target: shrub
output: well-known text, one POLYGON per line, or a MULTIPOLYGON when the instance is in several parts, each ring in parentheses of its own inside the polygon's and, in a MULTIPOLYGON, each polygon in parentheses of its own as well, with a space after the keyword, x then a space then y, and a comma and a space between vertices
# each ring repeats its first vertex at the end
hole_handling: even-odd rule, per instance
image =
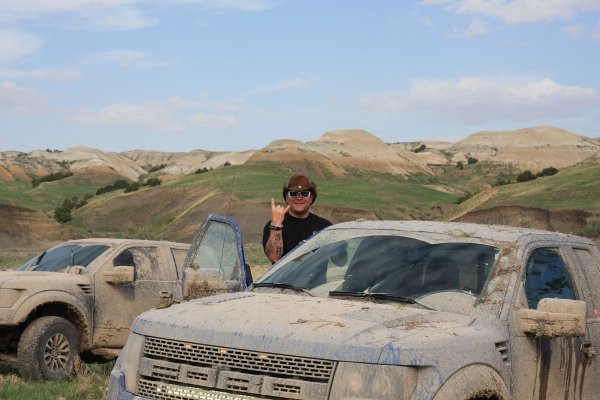
POLYGON ((139 190, 140 186, 138 183, 135 182, 129 185, 125 188, 124 193, 125 193, 133 192, 139 190))
POLYGON ((46 182, 54 181, 63 179, 73 175, 73 172, 69 171, 60 171, 58 172, 49 174, 39 178, 34 178, 32 181, 32 186, 35 187, 39 186, 41 183, 46 182))
POLYGON ((537 178, 531 171, 527 170, 525 170, 517 176, 517 182, 525 182, 534 180, 537 178))
POLYGON ((162 164, 155 166, 149 166, 143 168, 149 173, 151 173, 165 168, 168 165, 163 163, 164 164, 162 164))
POLYGON ((558 171, 556 168, 552 167, 547 167, 549 168, 545 168, 540 172, 536 174, 538 177, 549 176, 555 175, 558 171))
POLYGON ((426 145, 425 144, 421 144, 420 146, 416 148, 411 150, 412 152, 417 153, 424 151, 426 149, 426 145))
POLYGON ((152 186, 150 187, 161 185, 162 181, 158 178, 154 177, 155 178, 150 178, 143 184, 146 186, 152 186))
POLYGON ((472 197, 475 195, 473 194, 475 193, 467 192, 456 201, 456 204, 460 204, 472 197))
POLYGON ((497 177, 495 181, 492 184, 493 187, 500 186, 508 184, 512 183, 511 182, 508 178, 501 177, 497 177))
POLYGON ((114 191, 120 189, 124 189, 128 187, 129 187, 129 183, 125 180, 116 180, 112 185, 108 185, 100 188, 96 191, 96 195, 100 195, 109 192, 114 191))
POLYGON ((464 168, 464 165, 462 161, 458 161, 456 165, 457 168, 461 170, 465 169, 464 168))
POLYGON ((478 162, 478 159, 477 159, 473 157, 468 157, 467 162, 469 165, 474 164, 478 162))
POLYGON ((195 172, 195 174, 199 174, 204 173, 210 171, 205 167, 203 168, 198 168, 195 172))
POLYGON ((54 218, 61 223, 66 223, 72 219, 71 210, 82 207, 87 204, 86 198, 80 199, 77 197, 73 197, 70 199, 64 199, 61 205, 54 209, 54 218))

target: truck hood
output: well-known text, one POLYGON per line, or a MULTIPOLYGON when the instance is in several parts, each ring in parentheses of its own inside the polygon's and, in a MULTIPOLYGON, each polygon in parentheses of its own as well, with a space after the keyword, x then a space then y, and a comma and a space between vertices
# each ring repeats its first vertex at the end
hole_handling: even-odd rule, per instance
POLYGON ((424 309, 418 306, 394 302, 374 303, 370 301, 312 297, 290 294, 271 294, 251 292, 244 292, 209 297, 184 303, 165 309, 148 311, 137 318, 131 330, 142 335, 202 344, 282 354, 291 354, 344 361, 378 362, 394 357, 398 363, 398 348, 406 350, 405 356, 407 363, 425 344, 430 349, 438 343, 441 348, 449 341, 455 340, 456 333, 465 334, 475 317, 424 309))
POLYGON ((90 277, 87 275, 78 275, 60 272, 46 272, 24 271, 2 271, 0 274, 0 289, 4 288, 17 289, 32 289, 40 287, 44 290, 62 287, 66 285, 81 284, 90 284, 90 277))

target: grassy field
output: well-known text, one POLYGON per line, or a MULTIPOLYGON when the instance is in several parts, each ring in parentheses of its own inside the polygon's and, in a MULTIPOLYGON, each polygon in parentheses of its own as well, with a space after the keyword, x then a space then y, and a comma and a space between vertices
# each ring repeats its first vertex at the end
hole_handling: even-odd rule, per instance
POLYGON ((98 364, 80 364, 77 371, 77 377, 70 381, 62 381, 40 382, 23 379, 19 376, 17 366, 13 363, 0 361, 0 399, 13 400, 97 400, 105 399, 105 393, 108 383, 108 377, 115 362, 100 363, 98 364))
MULTIPOLYGON (((389 217, 387 210, 393 210, 398 206, 425 211, 437 204, 453 204, 460 195, 450 193, 432 188, 429 182, 401 177, 396 175, 361 171, 342 178, 330 175, 325 175, 313 178, 317 183, 319 204, 373 210, 381 214, 380 219, 389 217)), ((187 176, 167 184, 174 187, 203 186, 215 188, 224 193, 231 193, 243 201, 266 201, 271 197, 280 198, 283 185, 291 172, 282 166, 274 169, 273 164, 263 165, 258 163, 249 165, 221 168, 207 173, 187 176)))
POLYGON ((484 205, 484 209, 502 205, 518 205, 550 209, 581 209, 593 212, 600 212, 600 164, 580 164, 579 165, 561 170, 555 175, 547 177, 538 178, 532 181, 501 186, 499 194, 484 205))

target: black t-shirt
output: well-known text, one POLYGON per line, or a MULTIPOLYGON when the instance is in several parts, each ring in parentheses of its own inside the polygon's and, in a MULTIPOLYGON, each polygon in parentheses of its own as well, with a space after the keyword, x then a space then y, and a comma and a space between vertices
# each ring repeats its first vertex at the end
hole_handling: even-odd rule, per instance
MULTIPOLYGON (((284 248, 283 253, 284 256, 302 241, 307 239, 315 233, 333 224, 328 220, 311 213, 307 218, 297 218, 292 216, 289 213, 284 216, 282 234, 284 248)), ((270 234, 270 221, 268 221, 264 227, 263 232, 263 248, 265 248, 267 242, 270 234)))

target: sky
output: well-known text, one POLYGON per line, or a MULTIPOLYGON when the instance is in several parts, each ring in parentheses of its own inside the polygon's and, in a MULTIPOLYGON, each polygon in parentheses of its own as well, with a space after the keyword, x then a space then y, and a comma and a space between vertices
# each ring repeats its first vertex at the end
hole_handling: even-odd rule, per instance
POLYGON ((432 140, 457 141, 482 130, 510 130, 548 124, 590 137, 600 137, 600 0, 99 0, 0 0, 0 151, 62 150, 82 145, 110 152, 137 149, 186 152, 196 149, 215 151, 259 150, 275 140, 290 139, 305 142, 317 140, 328 130, 364 129, 388 143, 432 140))

